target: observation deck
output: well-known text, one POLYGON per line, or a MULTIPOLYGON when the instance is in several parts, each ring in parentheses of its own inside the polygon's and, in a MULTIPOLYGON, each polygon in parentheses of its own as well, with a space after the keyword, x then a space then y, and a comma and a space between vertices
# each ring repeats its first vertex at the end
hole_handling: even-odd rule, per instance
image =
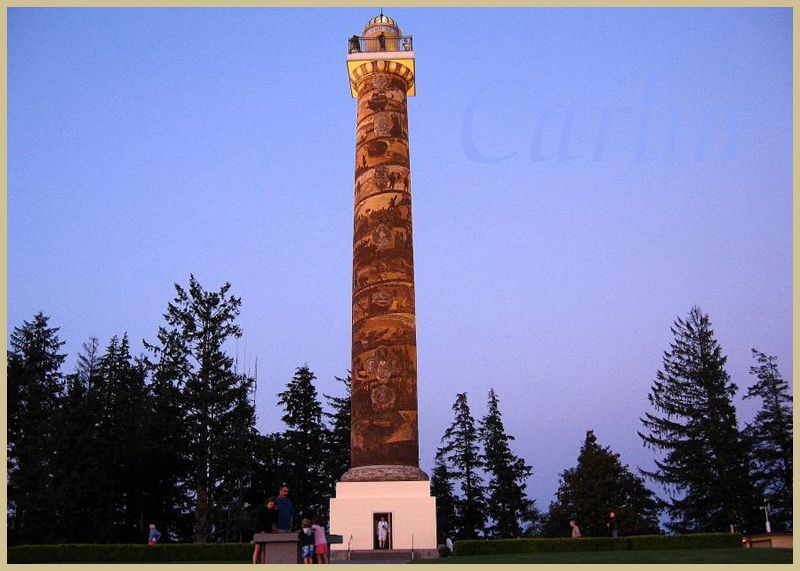
MULTIPOLYGON (((415 71, 415 58, 413 48, 413 36, 390 32, 399 31, 392 21, 388 26, 379 26, 375 24, 369 24, 365 30, 366 35, 361 36, 355 35, 348 39, 348 46, 347 65, 352 97, 357 98, 358 94, 355 87, 355 76, 354 71, 365 63, 381 61, 394 62, 410 70, 413 78, 415 71)), ((407 96, 415 96, 415 81, 409 85, 407 96)))

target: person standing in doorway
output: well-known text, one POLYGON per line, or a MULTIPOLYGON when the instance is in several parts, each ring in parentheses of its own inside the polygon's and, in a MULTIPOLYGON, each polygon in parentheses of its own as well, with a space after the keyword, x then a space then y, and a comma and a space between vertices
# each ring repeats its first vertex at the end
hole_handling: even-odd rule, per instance
POLYGON ((382 515, 377 525, 377 534, 379 545, 379 549, 386 549, 386 543, 388 538, 389 528, 388 521, 387 523, 385 519, 382 515))
POLYGON ((292 529, 292 521, 294 513, 293 505, 291 500, 289 497, 289 490, 288 486, 284 485, 279 488, 279 494, 276 500, 276 504, 278 513, 277 531, 284 532, 290 532, 292 529))

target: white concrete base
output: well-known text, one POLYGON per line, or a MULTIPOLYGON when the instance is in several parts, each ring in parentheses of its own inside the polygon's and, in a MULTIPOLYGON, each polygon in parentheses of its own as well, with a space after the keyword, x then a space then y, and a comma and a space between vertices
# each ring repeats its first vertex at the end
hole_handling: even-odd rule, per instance
POLYGON ((343 535, 343 543, 331 545, 331 550, 348 550, 348 544, 351 550, 372 550, 376 533, 373 522, 373 514, 387 512, 392 514, 391 531, 392 549, 413 549, 431 549, 436 549, 436 499, 430 495, 430 481, 377 481, 373 482, 337 482, 336 487, 336 496, 330 500, 330 533, 343 535))

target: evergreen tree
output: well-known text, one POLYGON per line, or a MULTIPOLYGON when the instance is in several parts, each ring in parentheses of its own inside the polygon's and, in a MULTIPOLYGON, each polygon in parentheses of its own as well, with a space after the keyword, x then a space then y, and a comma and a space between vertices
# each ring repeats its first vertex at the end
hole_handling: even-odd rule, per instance
POLYGON ((792 464, 793 442, 793 414, 792 399, 787 382, 783 380, 778 369, 776 357, 770 356, 753 349, 753 356, 758 365, 751 367, 750 372, 758 378, 757 382, 748 389, 745 399, 759 397, 762 404, 753 421, 747 428, 745 432, 751 445, 755 466, 756 484, 764 490, 765 499, 771 506, 770 518, 773 531, 792 529, 792 464))
POLYGON ((639 434, 646 446, 664 453, 663 458, 655 461, 657 470, 642 472, 667 488, 670 498, 667 509, 672 519, 668 527, 675 532, 727 532, 732 524, 739 531, 751 530, 757 518, 757 504, 750 479, 748 454, 738 429, 732 398, 737 390, 724 368, 726 359, 714 335, 709 318, 697 307, 693 307, 687 319, 678 318, 671 329, 675 339, 663 356, 663 370, 659 370, 648 398, 655 409, 641 420, 647 432, 639 434))
POLYGON ((56 423, 59 404, 65 388, 64 378, 60 370, 67 355, 60 353, 63 344, 58 335, 59 328, 49 327, 49 318, 40 312, 33 319, 12 331, 7 356, 7 450, 8 540, 10 544, 29 543, 48 543, 57 539, 57 530, 53 529, 53 514, 57 512, 57 499, 55 495, 55 465, 61 460, 55 456, 56 435, 60 427, 56 423))
POLYGON ((331 396, 326 394, 323 395, 333 412, 323 412, 324 417, 330 421, 330 430, 327 434, 326 450, 324 454, 327 476, 330 486, 327 492, 328 497, 333 495, 335 484, 350 467, 351 459, 350 455, 351 445, 351 377, 349 373, 345 378, 334 377, 345 386, 346 396, 342 397, 331 396))
POLYGON ((485 469, 490 478, 488 484, 487 515, 491 523, 486 529, 491 537, 508 538, 520 537, 524 529, 534 524, 537 516, 534 502, 526 497, 526 481, 533 473, 532 468, 521 458, 513 454, 509 444, 515 437, 506 434, 499 407, 499 402, 495 391, 491 389, 488 396, 488 408, 487 413, 480 423, 480 434, 485 452, 485 469))
POLYGON ((555 501, 551 502, 544 525, 543 533, 551 537, 566 536, 570 534, 569 520, 576 519, 583 536, 606 536, 611 533, 605 524, 610 511, 616 512, 620 533, 626 535, 652 534, 659 533, 660 502, 651 491, 647 489, 643 480, 621 463, 618 454, 598 443, 593 431, 588 431, 579 453, 576 466, 561 472, 555 501))
POLYGON ((95 415, 89 405, 88 395, 89 389, 97 381, 99 356, 97 339, 93 338, 83 345, 83 353, 79 354, 76 371, 66 378, 66 391, 58 407, 55 423, 59 428, 55 435, 54 448, 55 461, 53 465, 56 497, 58 501, 57 513, 53 516, 53 525, 57 530, 57 541, 71 543, 88 543, 94 541, 91 528, 86 524, 91 521, 95 506, 93 502, 95 495, 91 482, 100 480, 96 473, 99 466, 90 452, 93 440, 95 415))
POLYGON ((189 541, 192 536, 192 514, 191 485, 192 463, 189 453, 191 438, 185 421, 187 404, 182 393, 184 373, 190 370, 189 357, 179 332, 173 329, 168 331, 162 339, 162 345, 157 347, 145 344, 158 358, 155 362, 147 361, 150 377, 148 388, 149 408, 143 420, 142 439, 149 451, 146 461, 149 485, 144 500, 147 523, 157 523, 163 534, 162 543, 170 540, 189 541))
POLYGON ((250 488, 245 500, 252 506, 261 505, 267 497, 276 496, 280 485, 285 483, 290 486, 290 496, 297 512, 298 504, 293 484, 287 478, 287 463, 286 459, 289 454, 288 445, 284 433, 277 432, 264 435, 257 435, 256 439, 252 478, 250 488))
POLYGON ((159 328, 157 345, 146 345, 155 355, 160 357, 167 350, 170 354, 166 360, 167 370, 155 372, 177 386, 180 390, 185 435, 188 441, 187 458, 191 466, 189 482, 193 504, 192 541, 203 542, 213 539, 212 530, 223 528, 229 511, 233 509, 237 515, 241 499, 232 497, 237 494, 244 495, 247 470, 243 459, 253 457, 255 412, 250 398, 254 380, 235 371, 233 359, 225 352, 225 342, 241 337, 241 328, 234 322, 240 313, 241 300, 229 293, 230 283, 225 283, 218 292, 206 292, 192 274, 188 290, 175 283, 176 296, 164 315, 166 325, 159 328))
POLYGON ((438 448, 436 454, 434 467, 431 474, 430 484, 431 488, 431 495, 436 498, 436 507, 437 529, 450 535, 450 530, 456 525, 456 508, 457 498, 454 492, 454 476, 447 464, 446 456, 443 448, 438 448))
POLYGON ((486 510, 485 491, 482 478, 479 472, 484 466, 484 461, 480 451, 480 443, 478 429, 469 409, 466 393, 459 393, 453 406, 455 414, 454 421, 446 431, 442 439, 442 451, 450 467, 453 479, 460 484, 461 496, 457 498, 455 505, 456 517, 453 531, 456 538, 463 539, 471 539, 479 537, 485 527, 486 510))
POLYGON ((297 368, 292 379, 287 385, 286 390, 278 394, 280 404, 284 409, 283 421, 287 427, 284 436, 285 445, 284 466, 285 481, 278 484, 286 483, 290 488, 296 515, 307 517, 314 514, 327 515, 329 486, 326 482, 327 478, 324 459, 324 444, 327 439, 327 430, 322 421, 322 409, 314 383, 316 377, 306 364, 297 368))
POLYGON ((141 541, 146 529, 141 521, 141 501, 147 476, 143 469, 146 456, 142 435, 142 420, 146 411, 145 392, 145 376, 143 366, 131 357, 128 336, 113 336, 98 364, 99 376, 88 394, 98 415, 94 420, 96 429, 89 453, 99 465, 92 473, 100 478, 96 483, 95 498, 101 510, 96 514, 101 520, 96 522, 96 541, 122 543, 141 541))

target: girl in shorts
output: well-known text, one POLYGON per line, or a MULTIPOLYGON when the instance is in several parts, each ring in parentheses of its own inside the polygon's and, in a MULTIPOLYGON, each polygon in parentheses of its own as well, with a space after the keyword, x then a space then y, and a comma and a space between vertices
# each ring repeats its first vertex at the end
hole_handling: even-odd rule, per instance
POLYGON ((314 537, 314 547, 318 565, 319 564, 328 563, 327 544, 323 519, 318 515, 313 515, 313 524, 311 527, 314 537))

